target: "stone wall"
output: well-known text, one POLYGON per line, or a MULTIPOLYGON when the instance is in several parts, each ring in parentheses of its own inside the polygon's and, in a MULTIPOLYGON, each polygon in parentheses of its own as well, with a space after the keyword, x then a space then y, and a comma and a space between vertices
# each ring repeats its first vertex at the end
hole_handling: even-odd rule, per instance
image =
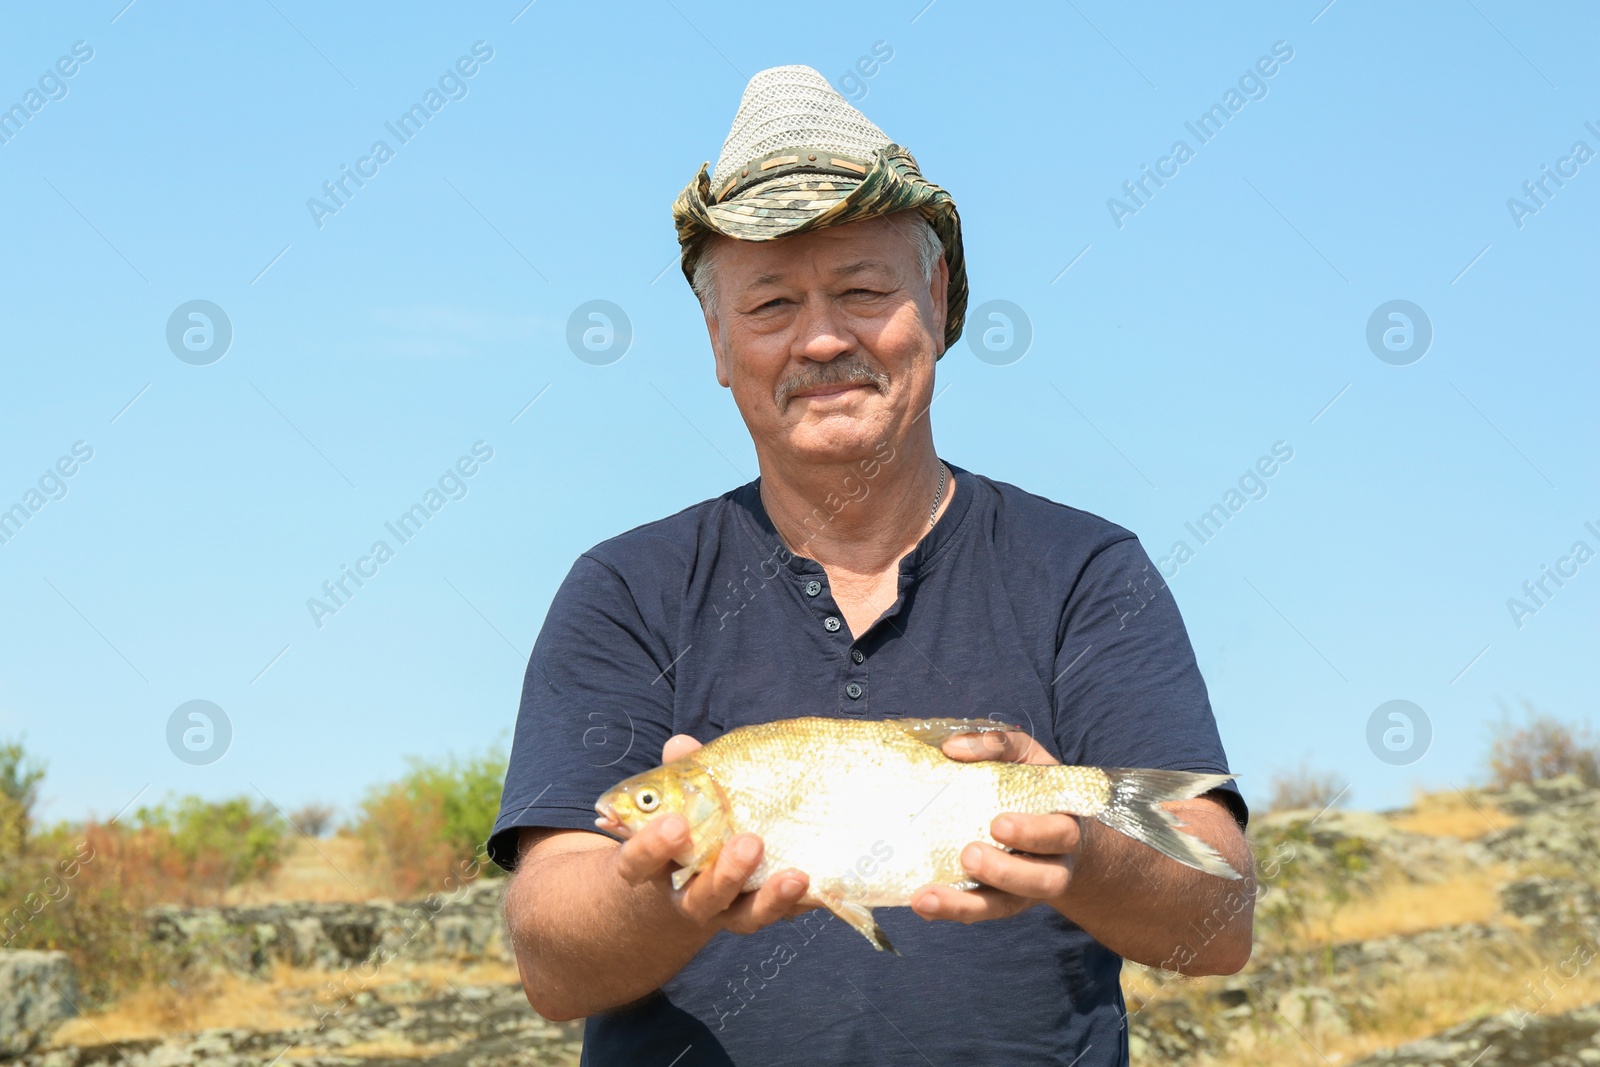
POLYGON ((176 951, 185 962, 202 966, 220 966, 239 973, 258 973, 280 961, 292 966, 336 969, 373 961, 382 963, 393 959, 424 960, 509 959, 499 911, 503 879, 475 882, 455 894, 406 903, 379 901, 358 904, 294 903, 236 907, 158 907, 151 912, 152 940, 176 951))
POLYGON ((23 951, 0 951, 0 1028, 0 1057, 19 1055, 42 1043, 59 1023, 76 1014, 77 989, 74 972, 68 957, 62 952, 23 951))

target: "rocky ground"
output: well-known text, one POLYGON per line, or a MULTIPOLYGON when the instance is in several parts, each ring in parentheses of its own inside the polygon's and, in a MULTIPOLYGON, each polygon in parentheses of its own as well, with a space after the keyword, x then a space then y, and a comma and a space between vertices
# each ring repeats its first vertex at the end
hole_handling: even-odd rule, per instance
MULTIPOLYGON (((1600 793, 1567 778, 1497 793, 1462 794, 1447 819, 1425 812, 1289 812, 1258 819, 1252 830, 1263 872, 1256 956, 1243 974, 1221 979, 1168 981, 1143 967, 1127 969, 1133 1063, 1519 1066, 1600 1064, 1600 944, 1600 793), (1384 900, 1422 900, 1423 915, 1393 919, 1396 932, 1360 937, 1337 937, 1360 909, 1382 921, 1384 900), (1476 885, 1483 901, 1460 901, 1476 885)), ((272 904, 225 908, 162 908, 152 915, 152 935, 200 973, 225 973, 275 996, 273 1024, 102 1040, 94 1015, 60 1026, 76 999, 72 976, 59 954, 0 954, 0 1061, 27 1067, 230 1065, 572 1065, 579 1057, 581 1025, 548 1023, 529 1009, 510 972, 498 916, 496 884, 486 882, 451 899, 412 904, 272 904)))
POLYGON ((441 996, 415 997, 404 991, 365 994, 336 1017, 298 1029, 274 1030, 214 1029, 195 1034, 74 1046, 33 1052, 14 1061, 18 1067, 85 1067, 114 1064, 130 1067, 258 1067, 279 1063, 313 1067, 573 1067, 581 1051, 581 1024, 548 1023, 530 1010, 518 985, 508 983, 500 986, 456 988, 441 996))

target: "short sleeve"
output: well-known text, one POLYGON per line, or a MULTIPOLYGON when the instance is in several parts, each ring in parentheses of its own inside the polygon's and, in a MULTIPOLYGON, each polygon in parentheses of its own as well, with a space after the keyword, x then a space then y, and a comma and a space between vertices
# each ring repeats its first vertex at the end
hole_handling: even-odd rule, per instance
POLYGON ((509 872, 516 864, 519 831, 526 828, 594 830, 594 803, 604 791, 625 778, 658 765, 663 744, 672 733, 673 693, 669 669, 673 661, 667 638, 647 621, 625 582, 613 569, 589 555, 580 557, 557 592, 530 657, 499 814, 487 846, 490 859, 509 872))
MULTIPOLYGON (((1171 590, 1136 539, 1129 537, 1110 544, 1090 559, 1068 597, 1060 629, 1053 690, 1056 718, 1056 740, 1064 762, 1098 766, 1132 767, 1228 773, 1228 767, 1203 678, 1171 590)), ((1213 793, 1226 804, 1243 827, 1249 810, 1231 781, 1213 793)))

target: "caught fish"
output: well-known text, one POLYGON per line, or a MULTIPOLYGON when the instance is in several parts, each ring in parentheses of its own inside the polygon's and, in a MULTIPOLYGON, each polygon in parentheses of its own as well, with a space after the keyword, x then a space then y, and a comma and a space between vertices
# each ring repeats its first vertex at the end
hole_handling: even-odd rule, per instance
POLYGON ((671 883, 678 889, 713 862, 725 840, 742 831, 757 834, 765 844, 763 859, 742 888, 753 891, 779 870, 794 868, 806 872, 811 883, 802 903, 826 908, 865 936, 879 950, 895 951, 871 914, 875 906, 909 906, 914 891, 933 882, 966 890, 977 886, 960 864, 959 853, 973 840, 999 846, 990 833, 990 822, 1001 813, 1066 813, 1095 819, 1187 866, 1225 879, 1241 877, 1209 844, 1176 828, 1182 824, 1159 804, 1193 798, 1227 781, 1233 775, 950 759, 939 746, 953 736, 1019 730, 984 719, 859 720, 801 717, 734 729, 680 759, 627 779, 600 796, 595 809, 626 837, 667 812, 680 814, 690 826, 691 845, 677 857, 671 883))

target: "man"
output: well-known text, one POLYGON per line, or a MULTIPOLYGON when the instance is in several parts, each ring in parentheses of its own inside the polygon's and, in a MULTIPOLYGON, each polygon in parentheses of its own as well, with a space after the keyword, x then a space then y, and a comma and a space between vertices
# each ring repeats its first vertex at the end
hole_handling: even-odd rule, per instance
MULTIPOLYGON (((802 904, 809 872, 781 871, 752 894, 739 892, 763 845, 750 833, 731 838, 712 867, 674 892, 669 858, 688 841, 682 817, 664 816, 622 844, 594 830, 594 801, 608 786, 740 725, 806 714, 869 718, 990 715, 1026 726, 998 748, 948 741, 949 756, 1223 772, 1227 767, 1201 678, 1173 599, 1133 535, 1105 521, 940 461, 929 424, 936 361, 960 334, 967 293, 958 217, 948 193, 923 179, 914 160, 807 67, 776 67, 751 79, 714 174, 702 170, 674 206, 685 272, 701 301, 720 384, 730 389, 759 454, 760 480, 604 543, 580 557, 554 600, 530 662, 492 857, 513 873, 505 911, 524 988, 534 1009, 556 1020, 587 1016, 585 1064, 1119 1064, 1128 1055, 1119 957, 1193 974, 1235 972, 1249 958, 1253 885, 1194 872, 1119 834, 1068 815, 1001 815, 991 833, 1014 853, 972 842, 961 860, 982 889, 919 889, 911 909, 879 909, 878 920, 903 956, 872 952, 847 925, 802 904)), ((1168 807, 1241 872, 1251 870, 1243 802, 1232 788, 1168 807)), ((817 751, 814 775, 826 780, 829 752, 817 751)))

